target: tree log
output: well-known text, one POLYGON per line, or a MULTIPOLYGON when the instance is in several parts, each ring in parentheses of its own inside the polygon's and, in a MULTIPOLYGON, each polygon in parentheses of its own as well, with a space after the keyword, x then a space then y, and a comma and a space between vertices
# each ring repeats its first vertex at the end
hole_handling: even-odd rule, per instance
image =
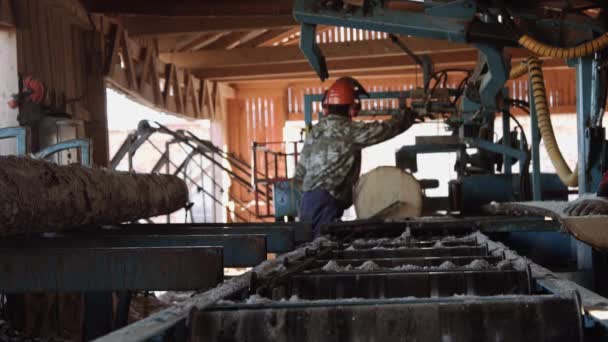
POLYGON ((422 191, 419 182, 410 174, 395 167, 381 166, 369 172, 361 177, 355 187, 354 194, 354 204, 358 219, 365 219, 374 217, 379 218, 385 218, 398 219, 419 217, 422 213, 422 191))
POLYGON ((184 181, 177 177, 169 175, 141 174, 114 171, 98 168, 88 168, 77 165, 61 166, 52 163, 24 157, 11 157, 0 157, 0 235, 25 234, 23 233, 56 231, 88 225, 117 224, 171 213, 182 208, 187 204, 189 196, 187 187, 184 181))

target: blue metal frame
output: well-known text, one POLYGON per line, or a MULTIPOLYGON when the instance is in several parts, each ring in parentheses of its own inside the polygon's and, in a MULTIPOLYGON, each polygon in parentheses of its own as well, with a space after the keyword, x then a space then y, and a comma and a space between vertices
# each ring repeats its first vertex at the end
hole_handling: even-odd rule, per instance
POLYGON ((26 127, 8 127, 6 128, 0 128, 0 140, 14 138, 16 141, 16 155, 24 155, 28 153, 29 147, 28 141, 29 133, 29 129, 26 127))
POLYGON ((214 236, 225 236, 236 237, 244 235, 262 235, 266 237, 266 247, 268 253, 281 253, 290 251, 294 249, 296 244, 295 231, 294 227, 259 227, 253 226, 249 227, 217 228, 216 227, 198 228, 194 227, 188 228, 172 227, 173 224, 167 225, 147 224, 142 227, 135 229, 112 229, 98 233, 90 232, 64 234, 69 237, 78 237, 83 238, 87 237, 95 239, 98 236, 157 236, 195 235, 214 236))
POLYGON ((485 111, 491 112, 493 113, 499 110, 496 99, 498 94, 502 91, 508 78, 509 70, 503 56, 503 50, 494 46, 482 44, 476 44, 476 46, 479 50, 480 54, 484 57, 485 63, 488 67, 488 71, 482 76, 479 92, 481 104, 485 111))
MULTIPOLYGON (((502 136, 503 141, 503 145, 506 149, 511 147, 510 120, 510 116, 504 113, 503 112, 502 118, 503 138, 502 136)), ((505 175, 512 175, 512 158, 506 154, 503 154, 504 165, 504 169, 503 171, 505 175)))
POLYGON ((317 73, 323 82, 325 80, 329 77, 326 61, 319 47, 316 42, 316 25, 303 24, 301 25, 300 48, 301 50, 310 62, 312 67, 317 73))
POLYGON ((465 23, 474 17, 476 10, 474 1, 459 1, 447 5, 443 4, 438 7, 427 9, 426 13, 416 13, 385 9, 378 1, 372 4, 369 11, 373 12, 373 16, 367 15, 362 8, 356 8, 347 14, 321 8, 317 0, 296 0, 294 6, 294 16, 297 22, 312 24, 349 27, 353 28, 396 33, 426 38, 441 39, 457 42, 466 42, 466 36, 465 23))
POLYGON ((578 183, 579 194, 583 194, 596 192, 601 178, 601 170, 599 164, 599 160, 590 154, 591 150, 592 136, 591 131, 599 115, 600 104, 597 101, 600 86, 598 70, 598 60, 590 58, 579 58, 576 62, 576 97, 577 119, 577 129, 578 151, 579 158, 578 163, 579 174, 578 183))
POLYGON ((529 100, 530 108, 529 106, 531 127, 531 140, 530 144, 532 163, 531 162, 532 172, 532 193, 534 202, 542 200, 541 172, 540 165, 540 139, 541 141, 540 130, 538 124, 538 117, 534 97, 532 84, 529 81, 529 100))
MULTIPOLYGON (((78 149, 80 153, 80 164, 86 166, 91 166, 91 157, 92 149, 90 139, 73 139, 49 146, 37 152, 32 153, 32 157, 39 159, 44 159, 54 154, 74 148, 78 149)), ((21 126, 15 127, 0 128, 0 140, 14 138, 16 141, 16 151, 15 155, 26 155, 29 149, 29 145, 28 141, 30 132, 28 127, 21 126)))
POLYGON ((33 154, 34 157, 38 159, 44 159, 54 154, 64 151, 72 149, 78 149, 80 153, 80 164, 84 166, 91 166, 91 141, 88 139, 72 139, 74 140, 69 140, 47 147, 40 151, 33 154))
POLYGON ((329 75, 324 58, 315 40, 315 29, 316 25, 338 26, 409 35, 419 37, 448 40, 455 42, 466 42, 466 24, 475 17, 476 10, 475 1, 467 0, 453 1, 452 3, 429 6, 424 13, 407 12, 385 9, 381 2, 373 2, 368 5, 372 8, 366 9, 362 7, 355 8, 347 13, 342 13, 322 8, 317 0, 296 0, 293 11, 296 21, 302 23, 302 33, 300 47, 314 69, 322 80, 328 79, 329 75), (371 17, 368 12, 374 12, 371 17))
POLYGON ((506 146, 501 144, 497 144, 490 142, 486 140, 478 139, 464 139, 471 147, 474 147, 499 154, 501 154, 504 156, 516 159, 519 161, 520 170, 520 174, 523 174, 525 172, 524 167, 527 162, 527 154, 523 151, 506 146))
POLYGON ((163 247, 141 248, 94 248, 78 247, 60 248, 0 248, 0 264, 3 270, 0 274, 0 292, 5 293, 109 291, 120 290, 162 290, 189 291, 213 286, 223 280, 222 248, 218 247, 163 247))
MULTIPOLYGON (((604 106, 597 102, 602 85, 599 79, 599 69, 598 60, 593 58, 579 58, 574 61, 570 61, 576 69, 576 98, 577 120, 578 168, 578 191, 580 195, 597 192, 602 175, 602 156, 592 155, 592 144, 605 143, 605 137, 601 136, 601 142, 593 134, 596 128, 597 118, 601 115, 600 110, 604 106)), ((588 245, 572 238, 572 243, 577 255, 577 262, 579 270, 595 270, 594 257, 595 251, 588 245)), ((598 148, 595 153, 602 152, 598 148)))
POLYGON ((186 232, 187 230, 198 231, 204 234, 270 234, 277 230, 292 229, 294 234, 294 241, 297 244, 313 241, 313 234, 312 225, 307 222, 258 222, 256 223, 184 223, 162 224, 123 224, 112 228, 111 232, 117 233, 122 232, 125 234, 137 233, 164 234, 170 234, 175 231, 182 231, 186 232), (211 232, 207 233, 208 229, 211 232))
POLYGON ((0 248, 68 248, 74 246, 81 248, 144 248, 167 247, 199 247, 208 246, 221 247, 223 251, 223 263, 225 267, 249 267, 254 266, 266 260, 267 249, 266 244, 266 237, 262 235, 245 234, 235 235, 221 234, 209 235, 199 235, 193 232, 189 235, 182 234, 176 235, 115 235, 111 233, 78 235, 58 234, 35 238, 8 237, 0 241, 0 248))

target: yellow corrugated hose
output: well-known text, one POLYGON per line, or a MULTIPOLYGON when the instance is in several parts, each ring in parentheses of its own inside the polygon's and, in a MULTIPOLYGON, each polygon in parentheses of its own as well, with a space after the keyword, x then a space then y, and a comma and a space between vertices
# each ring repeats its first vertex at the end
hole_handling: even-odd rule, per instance
POLYGON ((539 56, 545 57, 564 58, 575 58, 587 56, 604 49, 604 48, 608 47, 608 32, 599 37, 590 41, 574 47, 566 48, 556 47, 547 45, 527 35, 522 36, 519 40, 519 44, 530 51, 539 56))
POLYGON ((524 62, 512 68, 509 75, 509 79, 516 79, 528 73, 528 68, 527 63, 524 62))
MULTIPOLYGON (((578 186, 578 167, 573 172, 565 161, 557 143, 551 122, 544 81, 541 65, 541 61, 536 57, 530 57, 527 61, 513 68, 510 73, 510 78, 513 79, 523 76, 527 70, 533 90, 533 94, 538 118, 538 124, 547 152, 554 167, 561 180, 565 185, 573 187, 578 186)), ((602 50, 608 47, 608 32, 599 37, 590 41, 574 47, 565 48, 550 46, 539 41, 527 35, 522 36, 519 40, 519 44, 538 56, 544 57, 563 58, 568 59, 588 56, 594 53, 602 50)))
MULTIPOLYGON (((546 150, 555 169, 560 179, 566 186, 573 187, 578 186, 578 168, 572 171, 564 159, 556 140, 550 117, 549 107, 547 101, 545 85, 541 65, 541 61, 535 57, 529 57, 526 63, 532 89, 538 120, 538 124, 540 131, 546 150)), ((512 69, 512 73, 518 77, 522 75, 514 74, 512 69)))

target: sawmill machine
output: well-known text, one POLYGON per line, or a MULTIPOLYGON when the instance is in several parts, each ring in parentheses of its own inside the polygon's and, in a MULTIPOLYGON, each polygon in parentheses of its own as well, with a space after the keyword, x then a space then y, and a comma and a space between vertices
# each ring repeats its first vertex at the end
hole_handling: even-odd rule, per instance
MULTIPOLYGON (((420 117, 443 118, 452 136, 417 137, 415 145, 402 147, 396 154, 396 166, 411 172, 418 171, 417 158, 420 154, 451 152, 457 155, 455 170, 458 176, 449 183, 449 198, 437 199, 431 207, 454 212, 477 213, 481 205, 494 201, 567 200, 570 189, 577 187, 580 194, 595 192, 605 166, 605 134, 602 122, 606 92, 605 48, 608 44, 606 29, 606 3, 599 1, 430 1, 372 0, 353 1, 327 0, 297 0, 293 13, 302 26, 301 49, 320 78, 324 80, 331 76, 315 38, 317 25, 329 25, 384 32, 418 64, 423 74, 423 87, 401 92, 371 93, 373 99, 399 98, 401 103, 417 111, 420 117), (576 69, 578 168, 573 170, 564 161, 552 129, 542 71, 542 62, 549 59, 563 59, 567 65, 576 69), (456 44, 469 44, 478 50, 477 66, 468 72, 459 86, 455 89, 436 87, 449 71, 436 68, 429 56, 415 56, 403 41, 408 37, 442 40, 456 44), (506 86, 507 80, 526 76, 530 79, 528 101, 513 98, 506 86), (542 139, 557 174, 541 173, 539 153, 542 139), (517 107, 530 114, 531 131, 528 136, 511 111, 517 107), (502 119, 502 137, 495 138, 495 118, 502 119)), ((320 100, 309 94, 307 103, 320 100)), ((309 123, 312 119, 309 113, 306 117, 309 123)))
MULTIPOLYGON (((338 223, 322 227, 323 236, 275 259, 265 261, 244 274, 99 339, 103 341, 189 340, 197 341, 605 341, 608 336, 608 300, 606 296, 605 256, 559 232, 559 222, 542 217, 481 216, 464 209, 461 217, 430 217, 390 222, 371 220, 338 223), (597 285, 583 287, 575 272, 593 267, 597 285)), ((406 36, 435 39, 470 44, 479 49, 479 62, 458 89, 433 89, 442 70, 434 70, 432 60, 418 55, 425 79, 423 88, 400 92, 370 93, 370 99, 399 98, 399 110, 414 108, 422 118, 443 118, 453 135, 439 139, 426 137, 397 154, 397 165, 412 172, 417 166, 416 154, 437 152, 441 147, 457 153, 458 185, 452 185, 452 195, 463 203, 558 198, 563 199, 567 189, 577 187, 580 193, 594 192, 604 167, 605 134, 601 124, 605 100, 604 49, 608 44, 604 22, 606 5, 598 1, 511 1, 295 0, 294 17, 302 24, 301 48, 322 80, 331 76, 316 40, 316 25, 347 27, 395 34, 394 42, 407 51, 406 36), (578 172, 570 170, 561 156, 551 128, 540 62, 550 57, 563 59, 577 71, 577 120, 579 152, 578 172), (527 137, 510 132, 511 106, 523 106, 530 112, 532 131, 527 137), (513 100, 504 87, 509 78, 528 75, 531 89, 528 103, 513 100), (541 175, 538 161, 541 137, 556 169, 556 175, 541 175), (523 63, 514 65, 507 52, 530 50, 523 63), (504 124, 503 138, 494 138, 494 123, 498 113, 504 124), (518 165, 518 173, 508 171, 518 165), (474 199, 477 194, 488 197, 474 199)), ((306 124, 312 124, 314 101, 319 101, 322 95, 305 95, 306 124)))

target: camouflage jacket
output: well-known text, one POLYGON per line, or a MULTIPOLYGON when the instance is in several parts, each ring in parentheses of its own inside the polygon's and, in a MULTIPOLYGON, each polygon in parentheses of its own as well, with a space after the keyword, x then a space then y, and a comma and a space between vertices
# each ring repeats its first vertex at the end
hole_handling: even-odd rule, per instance
POLYGON ((304 192, 310 191, 320 188, 326 190, 336 199, 343 208, 347 208, 352 204, 353 188, 360 175, 361 157, 361 150, 365 147, 383 142, 407 130, 411 125, 410 114, 395 115, 390 120, 370 122, 352 121, 350 118, 338 115, 330 115, 322 117, 318 123, 312 129, 305 141, 296 170, 294 179, 295 185, 304 192))

